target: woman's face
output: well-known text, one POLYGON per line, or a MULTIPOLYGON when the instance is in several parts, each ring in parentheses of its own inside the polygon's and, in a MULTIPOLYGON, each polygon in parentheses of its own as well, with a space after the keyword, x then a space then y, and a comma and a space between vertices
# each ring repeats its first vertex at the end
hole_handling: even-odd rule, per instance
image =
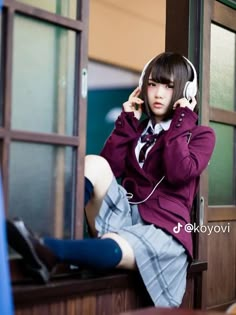
POLYGON ((172 99, 173 93, 173 89, 174 85, 173 82, 167 83, 158 83, 152 79, 152 78, 151 74, 149 77, 147 91, 147 95, 149 106, 150 109, 154 116, 155 120, 157 123, 163 120, 164 117, 167 112, 172 99))

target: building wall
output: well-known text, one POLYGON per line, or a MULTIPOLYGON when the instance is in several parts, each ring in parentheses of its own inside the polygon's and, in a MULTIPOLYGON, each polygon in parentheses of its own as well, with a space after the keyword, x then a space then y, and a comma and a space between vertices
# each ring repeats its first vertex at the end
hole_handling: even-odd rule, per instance
POLYGON ((150 0, 146 1, 140 0, 90 0, 89 44, 89 58, 99 61, 104 62, 134 70, 140 71, 148 59, 165 50, 165 20, 166 0, 150 0))

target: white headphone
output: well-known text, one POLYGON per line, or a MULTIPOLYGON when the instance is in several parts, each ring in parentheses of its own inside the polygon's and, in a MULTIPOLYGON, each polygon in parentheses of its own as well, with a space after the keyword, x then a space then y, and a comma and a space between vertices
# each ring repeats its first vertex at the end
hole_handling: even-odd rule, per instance
MULTIPOLYGON (((197 92, 197 74, 194 66, 187 58, 183 56, 183 57, 188 63, 192 69, 193 71, 194 76, 192 81, 187 81, 184 88, 183 93, 183 97, 184 97, 189 100, 196 96, 197 92)), ((145 74, 145 72, 148 66, 155 57, 148 61, 144 67, 139 80, 139 87, 141 88, 143 83, 143 79, 145 74)))
POLYGON ((183 56, 183 57, 188 63, 191 67, 193 71, 194 76, 192 81, 187 81, 184 88, 183 92, 183 96, 188 100, 190 100, 194 97, 196 96, 197 92, 197 74, 194 66, 187 58, 183 56))

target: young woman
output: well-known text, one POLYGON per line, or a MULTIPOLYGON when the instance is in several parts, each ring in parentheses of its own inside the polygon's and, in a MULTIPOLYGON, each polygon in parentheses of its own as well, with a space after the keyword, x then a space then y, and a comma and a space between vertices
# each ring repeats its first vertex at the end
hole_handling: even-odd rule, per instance
POLYGON ((100 156, 87 156, 85 162, 85 172, 86 184, 85 191, 86 215, 91 231, 97 238, 78 240, 60 240, 46 237, 41 244, 21 221, 8 222, 8 235, 10 244, 23 255, 27 264, 36 275, 46 282, 55 264, 61 261, 98 268, 119 268, 138 269, 155 306, 179 307, 185 291, 187 267, 192 257, 192 236, 184 226, 190 222, 190 213, 193 201, 197 191, 200 175, 207 165, 212 154, 215 142, 215 135, 211 128, 197 125, 197 103, 195 98, 197 91, 197 76, 193 65, 184 57, 175 53, 162 53, 151 60, 145 67, 140 79, 139 86, 131 94, 115 124, 115 128, 106 142, 100 156), (148 117, 144 120, 140 120, 143 113, 148 117), (117 183, 116 178, 121 178, 121 186, 117 183))

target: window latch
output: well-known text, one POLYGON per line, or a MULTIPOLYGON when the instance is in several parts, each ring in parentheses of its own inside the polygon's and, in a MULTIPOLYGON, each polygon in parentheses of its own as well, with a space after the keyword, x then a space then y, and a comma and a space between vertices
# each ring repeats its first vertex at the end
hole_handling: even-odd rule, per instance
POLYGON ((82 71, 81 92, 82 98, 86 98, 87 96, 87 75, 88 77, 87 73, 87 69, 85 68, 83 68, 82 71))

